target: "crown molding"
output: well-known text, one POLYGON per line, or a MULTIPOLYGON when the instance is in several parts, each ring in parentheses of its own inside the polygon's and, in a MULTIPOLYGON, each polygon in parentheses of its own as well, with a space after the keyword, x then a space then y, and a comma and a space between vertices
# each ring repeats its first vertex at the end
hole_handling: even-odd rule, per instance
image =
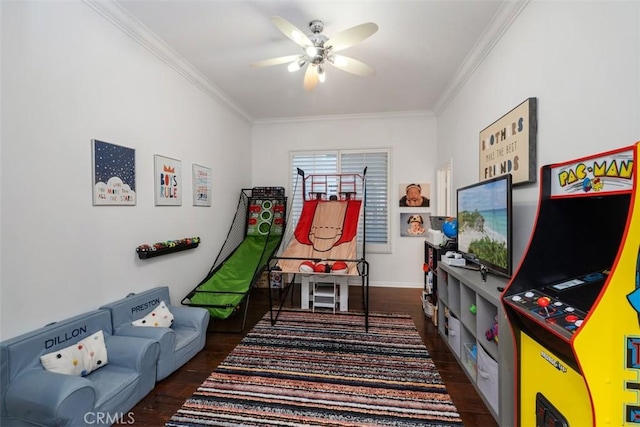
POLYGON ((256 125, 264 125, 290 123, 310 122, 329 121, 363 119, 376 119, 395 118, 418 117, 429 117, 436 118, 432 111, 425 110, 417 110, 413 111, 384 112, 378 113, 360 113, 348 114, 330 115, 310 116, 288 117, 265 119, 256 119, 253 123, 256 125))
POLYGON ((454 77, 437 102, 433 110, 437 117, 441 114, 462 88, 470 77, 490 53, 494 47, 514 22, 530 1, 531 0, 508 0, 504 1, 492 20, 480 37, 457 71, 454 77))
POLYGON ((115 0, 81 0, 86 4, 132 39, 150 52, 199 89, 226 109, 251 125, 253 120, 240 106, 222 91, 211 83, 206 77, 143 24, 133 16, 115 0))
MULTIPOLYGON (((425 112, 406 112, 371 114, 357 114, 324 116, 294 117, 275 119, 255 120, 232 99, 208 80, 204 75, 132 15, 115 0, 81 0, 132 39, 150 52, 220 105, 249 124, 262 124, 292 122, 387 117, 425 114, 425 112)), ((433 109, 434 117, 440 115, 463 87, 472 74, 482 63, 500 39, 531 0, 505 0, 502 5, 461 65, 433 109)))

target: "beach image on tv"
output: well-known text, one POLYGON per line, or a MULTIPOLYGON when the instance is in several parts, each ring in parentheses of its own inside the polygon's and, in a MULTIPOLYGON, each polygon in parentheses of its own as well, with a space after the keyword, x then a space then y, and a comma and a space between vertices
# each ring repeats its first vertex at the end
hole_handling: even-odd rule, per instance
POLYGON ((508 234, 507 184, 506 180, 499 180, 488 184, 472 188, 467 191, 460 191, 458 205, 458 245, 459 249, 489 263, 506 268, 508 264, 508 255, 507 242, 508 234))

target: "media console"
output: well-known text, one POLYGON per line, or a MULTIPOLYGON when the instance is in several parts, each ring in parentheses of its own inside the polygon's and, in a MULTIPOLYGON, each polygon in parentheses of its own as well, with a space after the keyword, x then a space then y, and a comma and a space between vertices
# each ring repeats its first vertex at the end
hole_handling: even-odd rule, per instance
POLYGON ((465 372, 500 426, 511 426, 514 418, 513 392, 514 346, 511 332, 500 302, 501 293, 497 288, 504 289, 508 280, 490 273, 483 283, 481 271, 438 263, 438 331, 448 344, 457 361, 463 366, 465 372))

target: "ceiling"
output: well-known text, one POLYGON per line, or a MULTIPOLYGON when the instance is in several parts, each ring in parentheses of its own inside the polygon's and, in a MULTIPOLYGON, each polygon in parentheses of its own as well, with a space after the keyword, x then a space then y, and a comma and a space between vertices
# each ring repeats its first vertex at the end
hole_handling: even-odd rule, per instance
POLYGON ((255 121, 314 116, 424 111, 435 112, 465 79, 465 74, 504 26, 499 23, 501 14, 512 1, 494 0, 404 0, 334 1, 284 0, 262 1, 214 0, 117 0, 117 4, 124 14, 133 16, 132 22, 151 32, 190 74, 194 74, 221 99, 249 120, 255 121), (302 49, 278 30, 269 17, 281 16, 309 35, 308 22, 317 18, 325 23, 323 34, 328 37, 365 22, 375 22, 380 30, 364 41, 339 53, 361 61, 375 68, 376 74, 369 77, 360 77, 329 66, 326 71, 326 81, 310 91, 303 89, 304 69, 290 74, 285 64, 261 68, 250 67, 251 63, 270 58, 302 53, 302 49))

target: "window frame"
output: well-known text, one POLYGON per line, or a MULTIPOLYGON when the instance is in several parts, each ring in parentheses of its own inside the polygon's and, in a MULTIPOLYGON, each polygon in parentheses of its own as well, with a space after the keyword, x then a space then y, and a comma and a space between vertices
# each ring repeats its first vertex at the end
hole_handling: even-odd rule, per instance
MULTIPOLYGON (((302 193, 302 177, 298 177, 297 171, 298 167, 304 171, 306 176, 311 174, 336 173, 341 173, 342 167, 342 156, 346 154, 360 154, 364 155, 369 154, 382 153, 386 154, 386 196, 385 200, 386 216, 386 243, 376 243, 366 242, 365 247, 366 253, 391 253, 391 148, 371 148, 369 149, 343 149, 321 150, 293 150, 289 152, 289 160, 290 174, 288 186, 288 191, 292 198, 290 204, 289 221, 289 231, 292 235, 295 226, 299 218, 299 213, 294 217, 294 204, 299 198, 300 208, 301 211, 302 193), (323 155, 335 155, 335 172, 328 172, 316 171, 310 172, 299 166, 293 161, 299 156, 321 156, 323 155), (296 184, 296 179, 298 179, 297 188, 293 188, 296 184)), ((365 206, 364 213, 370 215, 371 203, 369 197, 370 188, 367 195, 367 206, 365 206)), ((358 236, 359 241, 361 244, 361 229, 359 229, 358 236)), ((359 244, 359 249, 359 253, 361 249, 361 245, 359 244)), ((358 173, 362 174, 364 169, 358 173)), ((354 172, 343 172, 346 173, 356 173, 354 172)), ((370 234, 367 229, 367 236, 370 234)))

